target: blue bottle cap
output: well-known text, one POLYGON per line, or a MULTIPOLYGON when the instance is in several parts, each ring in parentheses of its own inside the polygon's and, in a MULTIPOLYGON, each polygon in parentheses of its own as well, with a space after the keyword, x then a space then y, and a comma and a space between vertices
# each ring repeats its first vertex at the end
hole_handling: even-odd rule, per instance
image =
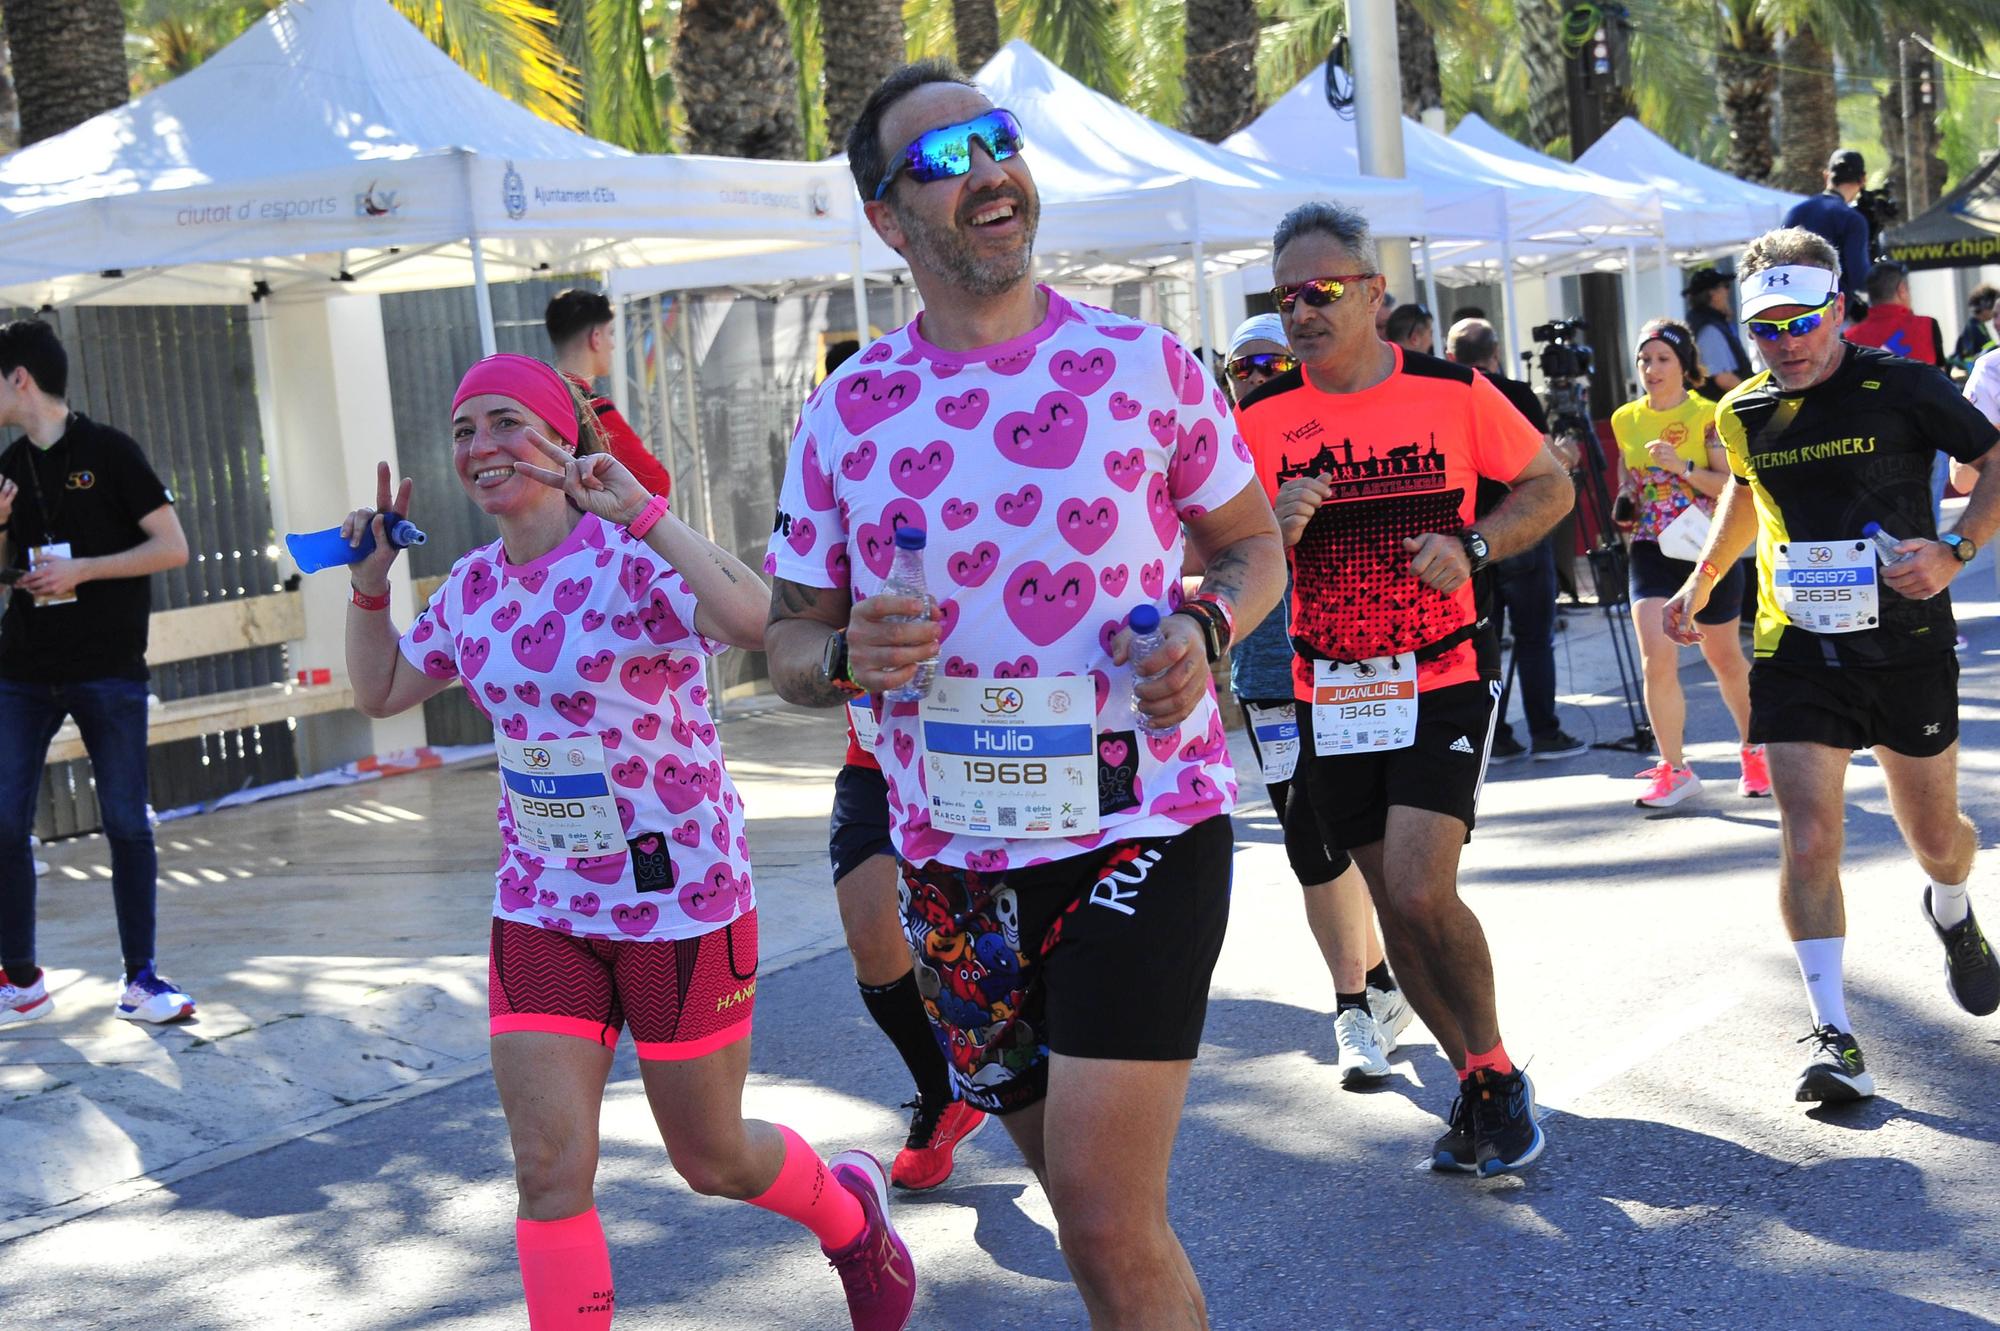
POLYGON ((1863 535, 1872 538, 1882 533, 1882 528, 1880 524, 1875 522, 1868 522, 1862 529, 1863 535))
POLYGON ((1154 633, 1159 629, 1160 615, 1157 609, 1150 605, 1139 605, 1128 614, 1128 624, 1132 631, 1142 635, 1154 633))
POLYGON ((926 548, 927 538, 925 529, 903 524, 896 529, 894 540, 898 550, 922 550, 926 548))

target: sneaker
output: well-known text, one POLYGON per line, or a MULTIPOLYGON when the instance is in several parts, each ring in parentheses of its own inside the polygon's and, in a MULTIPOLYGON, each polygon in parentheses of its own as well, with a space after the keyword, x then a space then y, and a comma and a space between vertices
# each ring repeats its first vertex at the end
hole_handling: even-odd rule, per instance
POLYGON ((1379 1082, 1391 1075, 1375 1020, 1368 1011, 1360 1008, 1343 1008, 1336 1015, 1335 1030, 1339 1053, 1338 1066, 1342 1087, 1351 1089, 1379 1082))
POLYGON ((1656 772, 1646 789, 1635 800, 1635 805, 1652 808, 1669 808, 1701 794, 1700 778, 1689 768, 1675 768, 1662 764, 1663 769, 1656 772))
POLYGON ((1863 1057, 1855 1038, 1829 1024, 1818 1028, 1797 1043, 1813 1042, 1814 1054, 1799 1076, 1794 1099, 1804 1102, 1842 1102, 1872 1097, 1876 1093, 1872 1076, 1866 1071, 1863 1057))
POLYGON ((2000 1009, 2000 967, 1969 906, 1967 916, 1949 930, 1939 926, 1931 912, 1931 890, 1927 885, 1923 895, 1924 917, 1945 948, 1947 989, 1959 1006, 1973 1016, 1987 1016, 2000 1009))
POLYGON ((1662 760, 1653 765, 1634 773, 1632 779, 1640 781, 1650 782, 1672 770, 1669 764, 1662 760))
POLYGON ((1560 730, 1551 735, 1533 740, 1532 755, 1534 761, 1552 761, 1584 753, 1588 750, 1588 743, 1560 730))
POLYGON ((1505 1076, 1485 1069, 1475 1072, 1466 1085, 1473 1097, 1473 1133, 1477 1170, 1483 1178, 1525 1167, 1538 1157, 1546 1142, 1536 1116, 1533 1086, 1525 1072, 1518 1068, 1505 1076))
POLYGON ((1741 775, 1738 785, 1739 796, 1750 798, 1762 798, 1771 796, 1771 785, 1764 745, 1745 745, 1740 749, 1741 765, 1741 775))
POLYGON ((828 1164, 834 1180, 854 1195, 865 1213, 864 1231, 843 1249, 823 1251, 843 1282, 853 1331, 902 1331, 910 1318, 916 1290, 916 1275, 908 1249, 888 1220, 888 1183, 878 1159, 863 1150, 837 1154, 828 1164))
POLYGON ((1411 1024, 1415 1013, 1401 989, 1383 990, 1368 985, 1366 992, 1370 1013, 1374 1018, 1384 1056, 1391 1054, 1398 1048, 1401 1034, 1411 1024))
POLYGON ((181 1021, 195 1015, 195 1004, 190 995, 156 973, 152 966, 148 966, 126 985, 113 1015, 126 1020, 163 1024, 181 1021))
POLYGON ((1465 1085, 1461 1082, 1461 1092, 1454 1100, 1447 1115, 1447 1131, 1439 1137, 1433 1147, 1432 1168, 1437 1171, 1473 1173, 1478 1169, 1471 1106, 1464 1093, 1465 1085))
POLYGON ((1509 732, 1499 732, 1493 737, 1488 760, 1493 763, 1506 763, 1516 761, 1526 756, 1529 750, 1509 732))
POLYGON ((31 1022, 50 1015, 53 1010, 53 1001, 46 988, 46 972, 40 972, 32 983, 26 986, 17 986, 0 977, 0 1027, 31 1022))
POLYGON ((939 1186, 949 1178, 953 1170, 955 1148, 977 1134, 988 1122, 989 1115, 959 1099, 948 1102, 940 1114, 929 1114, 920 1098, 906 1106, 913 1109, 908 1139, 893 1161, 890 1176, 893 1187, 909 1191, 925 1191, 939 1186))

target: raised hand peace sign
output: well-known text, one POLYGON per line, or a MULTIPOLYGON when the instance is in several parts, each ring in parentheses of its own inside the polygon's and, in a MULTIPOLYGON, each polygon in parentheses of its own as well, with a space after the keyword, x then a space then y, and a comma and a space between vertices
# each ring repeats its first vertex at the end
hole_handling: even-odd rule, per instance
POLYGON ((364 507, 353 510, 342 523, 342 535, 352 546, 358 546, 363 532, 372 532, 376 548, 363 560, 351 568, 351 577, 354 585, 370 595, 387 592, 389 569, 400 551, 387 540, 383 513, 392 512, 407 518, 413 489, 412 478, 404 477, 392 496, 391 469, 386 461, 378 464, 376 504, 373 508, 364 507))
POLYGON ((578 456, 553 443, 531 426, 525 429, 526 438, 562 469, 552 470, 519 460, 513 464, 517 473, 564 492, 577 509, 626 526, 641 515, 652 496, 629 471, 610 454, 600 453, 578 456))

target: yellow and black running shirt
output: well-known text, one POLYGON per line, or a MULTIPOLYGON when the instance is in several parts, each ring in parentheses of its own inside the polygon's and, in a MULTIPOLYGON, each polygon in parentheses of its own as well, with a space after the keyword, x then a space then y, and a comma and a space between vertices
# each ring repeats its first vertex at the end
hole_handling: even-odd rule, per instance
POLYGON ((1870 348, 1849 346, 1840 367, 1827 380, 1797 394, 1780 391, 1767 370, 1725 394, 1717 409, 1716 424, 1734 476, 1752 495, 1757 521, 1758 600, 1754 654, 1760 659, 1850 667, 1893 666, 1954 649, 1955 625, 1947 592, 1925 601, 1908 600, 1881 584, 1881 622, 1877 628, 1845 634, 1817 634, 1790 624, 1780 611, 1774 589, 1774 547, 1789 541, 1858 541, 1870 521, 1898 539, 1937 538, 1930 487, 1934 454, 1941 450, 1966 463, 1985 454, 2000 433, 1938 370, 1870 348))

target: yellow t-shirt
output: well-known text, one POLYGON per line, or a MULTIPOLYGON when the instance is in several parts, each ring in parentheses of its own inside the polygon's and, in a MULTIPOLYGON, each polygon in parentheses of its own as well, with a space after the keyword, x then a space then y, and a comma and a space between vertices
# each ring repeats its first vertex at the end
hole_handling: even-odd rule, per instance
POLYGON ((1715 403, 1691 393, 1681 404, 1667 411, 1654 410, 1645 397, 1623 405, 1614 411, 1611 423, 1625 469, 1634 479, 1639 499, 1637 523, 1632 536, 1636 540, 1657 540, 1660 532, 1692 503, 1712 514, 1714 501, 1696 491, 1686 478, 1684 466, 1678 473, 1655 466, 1646 445, 1656 438, 1668 442, 1687 463, 1704 468, 1709 466, 1708 446, 1716 440, 1715 403))

